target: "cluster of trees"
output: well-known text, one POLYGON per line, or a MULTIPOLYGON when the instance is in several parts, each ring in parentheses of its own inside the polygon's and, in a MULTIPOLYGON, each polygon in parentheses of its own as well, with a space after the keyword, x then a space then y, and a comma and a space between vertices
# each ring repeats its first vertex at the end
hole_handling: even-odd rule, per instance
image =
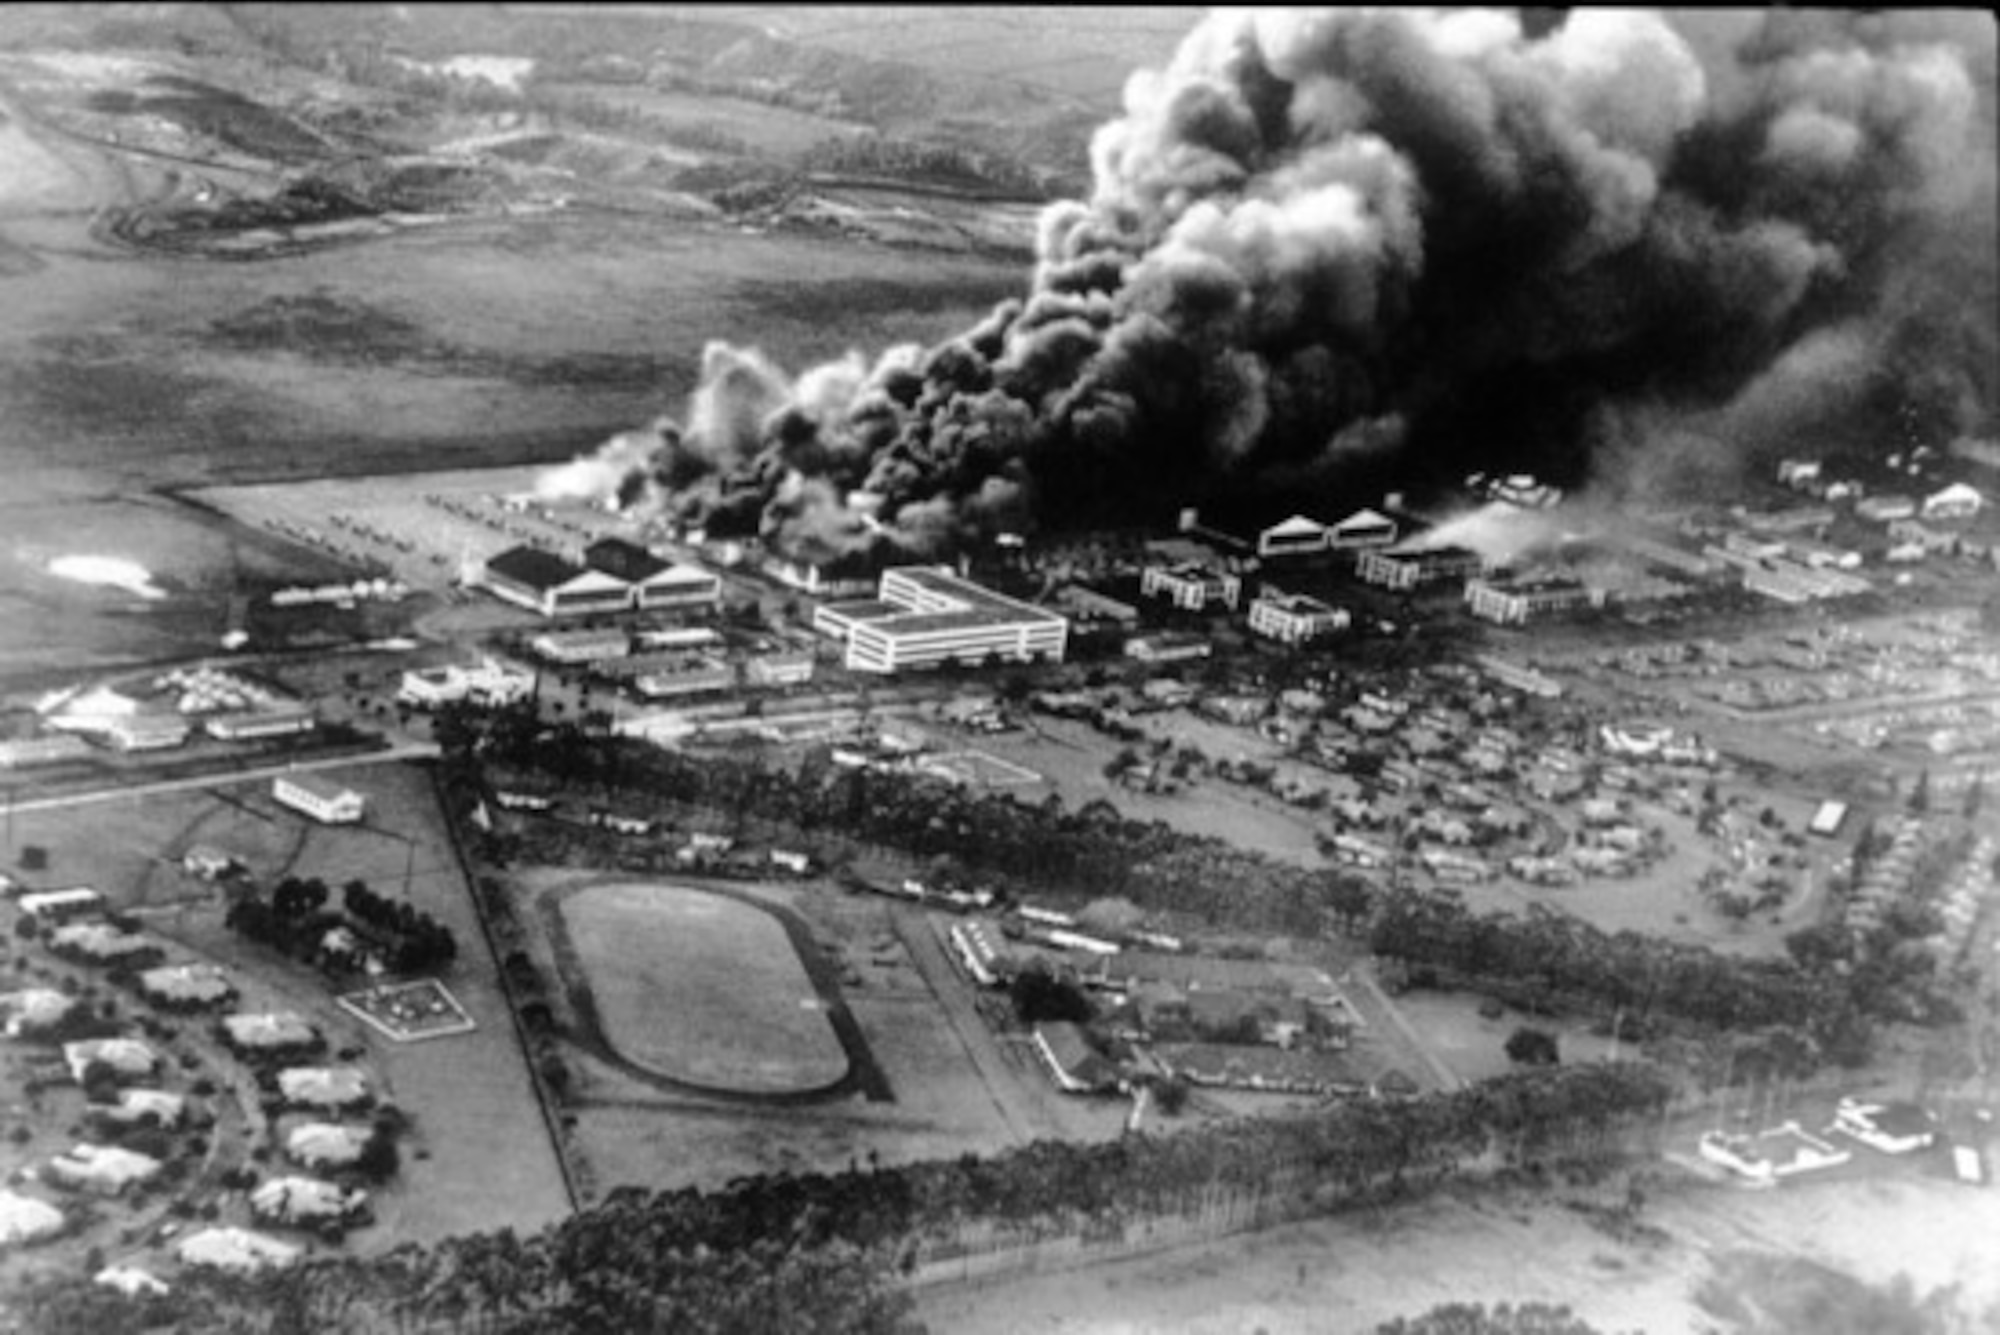
MULTIPOLYGON (((262 1315, 239 1329, 377 1329, 389 1323, 533 1317, 537 1331, 696 1329, 719 1332, 793 1330, 881 1335, 908 1331, 908 1303, 893 1282, 932 1255, 949 1256, 981 1242, 1030 1241, 1080 1233, 1107 1238, 1148 1217, 1195 1215, 1217 1196, 1256 1197, 1270 1219, 1298 1217, 1418 1190, 1483 1164, 1587 1161, 1618 1152, 1629 1127, 1664 1110, 1670 1087, 1650 1068, 1607 1064, 1523 1073, 1397 1104, 1365 1102, 1094 1144, 1040 1141, 987 1160, 969 1156, 887 1168, 741 1179, 720 1192, 623 1190, 525 1240, 508 1231, 451 1239, 430 1250, 407 1245, 377 1260, 316 1262, 252 1282, 190 1276, 186 1301, 262 1315)), ((22 1309, 37 1331, 118 1330, 85 1280, 40 1285, 24 1297, 22 1309), (104 1324, 80 1325, 84 1310, 104 1324)))
POLYGON ((1806 1033, 1829 1059, 1848 1066, 1860 1065, 1869 1055, 1873 1026, 1850 977, 1835 969, 1809 970, 1795 960, 1736 959, 1706 949, 1626 932, 1607 934, 1573 917, 1532 905, 1525 915, 1474 915, 1456 895, 1406 890, 1379 903, 1369 938, 1376 953, 1406 963, 1414 981, 1462 987, 1499 996, 1536 1011, 1566 1005, 1651 1019, 1684 1021, 1711 1029, 1746 1030, 1780 1026, 1806 1033))
POLYGON ((1006 156, 933 141, 921 141, 877 134, 827 137, 811 146, 796 160, 798 169, 809 174, 858 174, 933 181, 976 187, 994 188, 1041 198, 1045 193, 1044 181, 1033 168, 1006 156))
POLYGON ((329 970, 349 971, 360 966, 358 952, 331 949, 324 943, 328 933, 353 922, 384 949, 386 966, 397 973, 418 973, 446 967, 457 957, 457 942, 448 928, 406 901, 388 899, 356 879, 343 886, 342 906, 346 915, 326 909, 331 894, 323 879, 288 877, 276 884, 268 903, 252 893, 237 897, 225 914, 225 925, 247 938, 329 970))
POLYGON ((374 932, 394 939, 389 966, 399 972, 423 972, 447 967, 457 958, 456 940, 447 927, 406 900, 389 898, 373 891, 364 881, 352 880, 343 887, 342 907, 349 916, 374 932))
POLYGON ((1397 1318, 1377 1326, 1373 1335, 1606 1335, 1603 1331, 1576 1316, 1568 1307, 1533 1303, 1516 1306, 1504 1303, 1492 1308, 1485 1304, 1449 1303, 1435 1307, 1416 1318, 1397 1318))
POLYGON ((1483 992, 1536 1010, 1564 1005, 1653 1022, 1672 1021, 1715 1029, 1788 1028, 1809 1036, 1815 1054, 1846 1066, 1860 1065, 1870 1054, 1874 1019, 1949 1018, 1950 1009, 1920 991, 1922 963, 1905 953, 1877 956, 1864 968, 1801 937, 1788 960, 1740 959, 1631 932, 1606 934, 1569 915, 1533 907, 1526 915, 1472 913, 1456 895, 1402 888, 1390 894, 1352 872, 1292 867, 1217 840, 1129 819, 1101 800, 1071 811, 1054 795, 1036 807, 917 776, 841 768, 819 753, 794 770, 768 765, 755 755, 709 753, 698 757, 587 731, 575 724, 541 725, 527 707, 442 719, 437 736, 461 765, 479 755, 548 774, 560 782, 620 789, 815 831, 823 830, 929 857, 949 854, 967 865, 1047 891, 1071 885, 1233 931, 1312 936, 1335 930, 1364 933, 1377 953, 1408 965, 1414 977, 1483 992))

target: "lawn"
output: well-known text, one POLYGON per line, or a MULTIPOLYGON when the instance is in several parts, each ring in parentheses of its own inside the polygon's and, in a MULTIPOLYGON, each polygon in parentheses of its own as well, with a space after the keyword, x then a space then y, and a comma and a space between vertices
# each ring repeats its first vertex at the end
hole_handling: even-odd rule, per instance
POLYGON ((621 1056, 652 1073, 706 1089, 753 1094, 801 1093, 833 1085, 845 1076, 849 1063, 819 998, 781 923, 767 912, 739 900, 688 888, 657 884, 620 883, 586 887, 561 901, 561 918, 584 968, 605 1036, 621 1056))

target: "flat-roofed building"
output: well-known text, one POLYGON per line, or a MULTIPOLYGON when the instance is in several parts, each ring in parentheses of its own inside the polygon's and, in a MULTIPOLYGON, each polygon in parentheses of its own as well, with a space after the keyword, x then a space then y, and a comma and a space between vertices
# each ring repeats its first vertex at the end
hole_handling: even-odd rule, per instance
POLYGON ((73 887, 65 889, 21 895, 17 903, 23 915, 45 923, 62 923, 78 917, 101 912, 106 906, 102 894, 91 887, 73 887))
POLYGON ((535 688, 535 675, 489 658, 471 669, 454 665, 431 669, 404 671, 398 698, 408 704, 431 708, 461 700, 484 705, 503 705, 527 698, 535 688))
POLYGON ((630 588, 632 605, 644 609, 678 606, 713 605, 721 599, 721 582, 719 577, 695 565, 665 561, 639 545, 614 537, 597 540, 584 550, 585 566, 624 581, 630 588))
POLYGON ((852 670, 885 673, 952 662, 978 664, 991 657, 1020 662, 1039 660, 1062 662, 1070 623, 1059 615, 981 587, 942 568, 909 566, 884 571, 876 600, 822 606, 815 614, 814 628, 845 642, 845 666, 852 670))
POLYGON ((1521 625, 1532 619, 1605 604, 1605 593, 1572 576, 1551 575, 1524 579, 1480 579, 1469 581, 1466 588, 1466 600, 1473 615, 1503 625, 1521 625))
POLYGON ((1289 518, 1262 530, 1256 535, 1255 548, 1258 557, 1267 559, 1317 554, 1327 550, 1331 534, 1326 526, 1304 515, 1294 515, 1289 518))
POLYGON ((354 790, 330 784, 304 776, 280 776, 273 781, 272 796, 275 801, 326 824, 359 823, 365 812, 365 798, 354 790))
POLYGON ((1164 633, 1130 638, 1123 647, 1125 655, 1138 661, 1158 664, 1206 659, 1213 654, 1213 644, 1204 637, 1187 634, 1164 633))
POLYGON ((1288 644, 1298 644, 1346 629, 1351 623, 1351 615, 1347 610, 1306 595, 1292 594, 1266 587, 1251 605, 1248 622, 1251 632, 1288 644))
POLYGON ((1356 574, 1365 582, 1398 591, 1407 591, 1429 584, 1467 579, 1483 574, 1489 567, 1485 559, 1468 548, 1448 545, 1422 548, 1403 547, 1362 551, 1357 557, 1356 574))
POLYGON ((633 681, 633 689, 644 698, 655 699, 729 689, 737 683, 735 669, 722 659, 707 654, 687 654, 656 663, 652 670, 638 676, 633 681))
POLYGON ((770 648, 757 651, 744 658, 742 664, 743 679, 746 684, 758 686, 780 686, 806 684, 811 680, 815 669, 815 656, 811 650, 770 648))
POLYGON ((530 643, 530 648, 539 656, 549 661, 564 664, 584 664, 625 657, 631 650, 631 641, 626 632, 618 630, 597 631, 548 631, 536 636, 530 643))
POLYGON ((173 749, 186 744, 191 731, 190 723, 176 715, 135 715, 113 719, 104 726, 103 735, 117 750, 129 752, 173 749))
POLYGON ((547 616, 621 611, 631 604, 630 584, 612 575, 574 564, 550 552, 530 546, 518 546, 495 555, 485 563, 478 581, 496 596, 547 616))
POLYGON ((1119 625, 1135 625, 1139 616, 1138 608, 1082 585, 1070 584, 1058 590, 1055 599, 1075 620, 1083 622, 1108 622, 1119 625))
POLYGON ((91 746, 80 736, 69 733, 57 733, 44 736, 0 741, 0 770, 57 764, 91 755, 91 746))
POLYGON ((879 567, 863 556, 851 554, 820 561, 783 557, 774 554, 765 558, 761 567, 764 574, 776 582, 817 597, 850 598, 862 596, 875 586, 879 567))
POLYGON ((303 704, 246 712, 212 716, 203 721, 204 730, 213 738, 224 741, 243 741, 302 734, 316 729, 317 721, 311 708, 303 704))
POLYGON ((1327 545, 1335 551, 1346 551, 1394 545, 1399 535, 1399 528, 1395 520, 1375 509, 1363 508, 1330 526, 1327 531, 1327 545))
POLYGON ((1855 504, 1855 514, 1862 519, 1884 524, 1896 520, 1913 518, 1917 513, 1917 504, 1912 498, 1903 495, 1885 494, 1863 498, 1855 504))
POLYGON ((1182 610, 1202 612, 1212 603, 1219 603, 1233 611, 1237 607, 1241 596, 1241 580, 1239 576, 1207 564, 1185 562, 1166 566, 1148 566, 1142 574, 1142 595, 1149 597, 1165 597, 1182 610))

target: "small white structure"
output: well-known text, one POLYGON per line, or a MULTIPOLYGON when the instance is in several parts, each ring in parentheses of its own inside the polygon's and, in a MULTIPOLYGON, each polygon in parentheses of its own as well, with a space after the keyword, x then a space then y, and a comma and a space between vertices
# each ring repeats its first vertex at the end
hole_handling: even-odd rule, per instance
POLYGON ((58 1155, 47 1166, 47 1176, 61 1184, 110 1196, 122 1195, 129 1187, 149 1181, 161 1171, 162 1163, 153 1157, 118 1147, 84 1143, 76 1145, 67 1155, 58 1155))
POLYGON ((65 1217, 62 1211, 49 1203, 0 1188, 0 1247, 27 1242, 59 1232, 64 1227, 65 1217))
POLYGON ((287 1104, 306 1107, 329 1108, 355 1107, 366 1103, 370 1096, 364 1072, 352 1067, 296 1067, 280 1071, 278 1078, 280 1091, 287 1104))
POLYGON ((349 1191, 321 1179, 287 1175, 267 1181, 252 1192, 249 1203, 253 1217, 262 1222, 290 1225, 315 1225, 326 1221, 351 1219, 363 1211, 368 1195, 360 1190, 349 1191))
POLYGON ((365 798, 351 789, 331 786, 308 779, 280 776, 273 781, 272 796, 279 803, 310 816, 324 824, 359 823, 365 812, 365 798))
POLYGON ((142 1079, 153 1074, 160 1064, 159 1056, 143 1041, 126 1037, 74 1041, 63 1045, 63 1055, 74 1079, 80 1084, 87 1068, 96 1063, 107 1066, 120 1077, 142 1079))
POLYGON ((1848 1098, 1838 1103, 1834 1125, 1829 1130, 1844 1134, 1883 1153, 1899 1155, 1930 1147, 1937 1139, 1936 1118, 1926 1110, 1911 1103, 1869 1103, 1848 1098))
POLYGON ((88 887, 76 887, 60 890, 22 895, 18 902, 21 913, 42 922, 62 922, 80 916, 101 912, 106 905, 101 893, 88 887))
POLYGON ((80 1003, 77 999, 55 989, 37 988, 0 995, 0 1030, 10 1039, 45 1031, 61 1023, 78 1010, 80 1003))
POLYGON ((117 1103, 112 1105, 89 1105, 90 1111, 112 1122, 129 1125, 135 1125, 150 1120, 162 1128, 178 1127, 185 1115, 186 1101, 182 1095, 160 1090, 132 1088, 120 1090, 117 1103))
POLYGON ((115 1290, 129 1297, 136 1297, 142 1294, 160 1296, 170 1292, 169 1286, 146 1270, 130 1266, 112 1266, 99 1271, 93 1278, 93 1282, 115 1290))
POLYGON ((1701 1157, 1758 1184, 1770 1185, 1782 1178, 1832 1167, 1847 1162, 1852 1155, 1806 1133, 1796 1121, 1790 1121, 1752 1136, 1712 1130, 1701 1137, 1699 1147, 1701 1157))
POLYGON ((236 1227, 219 1227, 200 1231, 184 1238, 175 1249, 175 1254, 184 1264, 245 1272, 290 1265, 299 1258, 301 1248, 283 1241, 236 1227))
POLYGON ((353 1165, 362 1157, 373 1136, 367 1128, 326 1122, 306 1122, 295 1127, 286 1135, 285 1154, 298 1164, 317 1169, 336 1169, 353 1165))
POLYGON ((238 1013, 224 1017, 221 1022, 229 1043, 236 1048, 246 1050, 268 1050, 295 1047, 309 1047, 320 1041, 317 1031, 299 1015, 289 1012, 267 1012, 263 1013, 238 1013))
POLYGON ((226 971, 219 966, 207 963, 194 963, 176 966, 165 966, 141 972, 138 980, 141 993, 149 999, 172 1006, 193 1007, 221 1005, 234 999, 236 992, 226 971))
POLYGON ((1961 519, 1975 517, 1983 507, 1984 497, 1978 490, 1965 483, 1954 483, 1929 496, 1922 502, 1921 513, 1924 519, 1961 519))

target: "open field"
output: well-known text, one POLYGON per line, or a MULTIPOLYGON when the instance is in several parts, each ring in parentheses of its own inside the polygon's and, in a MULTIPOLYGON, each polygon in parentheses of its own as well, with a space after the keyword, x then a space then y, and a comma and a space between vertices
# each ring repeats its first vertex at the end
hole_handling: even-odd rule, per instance
POLYGON ((658 1075, 711 1089, 754 1094, 806 1092, 835 1084, 849 1067, 820 1001, 776 918, 748 903, 680 886, 632 883, 591 886, 563 899, 560 914, 580 958, 606 1035, 619 1054, 658 1075))
MULTIPOLYGON (((1125 1103, 1078 1100, 1058 1094, 1026 1050, 1014 1051, 990 1032, 922 912, 876 898, 843 894, 828 884, 761 885, 734 882, 727 889, 797 912, 837 975, 840 996, 890 1097, 879 1101, 861 1091, 837 1097, 777 1102, 714 1098, 644 1080, 606 1059, 559 1021, 561 1056, 573 1075, 563 1114, 572 1123, 571 1148, 591 1198, 622 1184, 670 1191, 685 1186, 718 1187, 743 1174, 836 1167, 873 1158, 887 1163, 991 1152, 1047 1136, 1104 1138, 1119 1134, 1125 1103)), ((578 888, 603 882, 603 873, 514 867, 494 875, 519 906, 515 916, 530 932, 524 946, 548 978, 558 969, 538 906, 578 888)))
MULTIPOLYGON (((2000 1313, 2000 1271, 1991 1265, 1988 1241, 2000 1223, 2000 1191, 1972 1191, 1947 1181, 1898 1179, 1800 1183, 1756 1193, 1691 1183, 1653 1187, 1642 1220, 1664 1232, 1659 1241, 1624 1240, 1568 1201, 1605 1206, 1623 1190, 1559 1190, 1557 1202, 1524 1193, 1441 1195, 1412 1205, 1292 1226, 1213 1245, 1065 1275, 1043 1275, 921 1296, 918 1316, 940 1335, 1135 1335, 1170 1330, 1180 1335, 1365 1335, 1379 1323, 1451 1302, 1561 1304, 1602 1330, 1650 1335, 1700 1335, 1743 1328, 1717 1321, 1718 1296, 1752 1296, 1775 1308, 1782 1293, 1771 1281, 1802 1266, 1810 1278, 1826 1279, 1822 1266, 1880 1287, 1907 1275, 1919 1296, 1956 1287, 1946 1302, 1976 1331, 1990 1330, 2000 1313), (1705 1307, 1698 1296, 1713 1281, 1718 1287, 1705 1307)), ((1805 1301, 1781 1314, 1792 1323, 1763 1329, 1818 1330, 1829 1304, 1842 1305, 1838 1286, 1823 1285, 1817 1311, 1805 1301)))
MULTIPOLYGON (((0 25, 0 45, 15 44, 0 70, 0 287, 0 464, 11 481, 0 512, 0 672, 166 658, 215 644, 229 592, 323 577, 331 562, 151 495, 168 488, 564 459, 682 404, 709 339, 753 340, 790 366, 960 331, 1027 280, 1022 263, 860 246, 835 238, 764 234, 656 213, 580 210, 508 217, 466 213, 371 240, 254 263, 199 262, 120 247, 92 233, 93 211, 232 179, 222 161, 239 152, 190 141, 203 172, 47 124, 40 114, 158 74, 226 80, 258 66, 208 68, 164 53, 173 44, 148 28, 132 58, 65 28, 64 16, 11 14, 0 25), (45 575, 47 560, 64 555, 112 555, 145 564, 173 595, 142 608, 112 590, 66 585, 45 575), (87 49, 22 49, 37 38, 87 49)), ((312 96, 372 105, 379 95, 317 84, 312 96)))

